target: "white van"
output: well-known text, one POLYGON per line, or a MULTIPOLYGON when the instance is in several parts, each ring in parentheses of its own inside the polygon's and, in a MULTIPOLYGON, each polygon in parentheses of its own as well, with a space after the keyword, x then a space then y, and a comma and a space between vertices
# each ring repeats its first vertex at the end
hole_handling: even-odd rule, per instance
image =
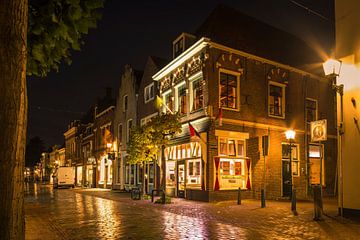
POLYGON ((53 188, 66 187, 70 187, 74 188, 75 184, 75 171, 73 167, 59 167, 55 173, 54 176, 53 188))

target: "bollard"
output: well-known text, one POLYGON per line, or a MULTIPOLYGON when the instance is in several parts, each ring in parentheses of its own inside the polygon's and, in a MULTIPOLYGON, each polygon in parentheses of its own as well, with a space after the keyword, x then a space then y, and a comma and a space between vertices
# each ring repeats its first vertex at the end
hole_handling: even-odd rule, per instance
POLYGON ((322 190, 320 185, 316 185, 318 186, 313 186, 314 204, 314 220, 317 221, 322 220, 323 207, 322 200, 322 190))
POLYGON ((296 190, 297 189, 293 188, 291 198, 291 209, 296 215, 296 190))
POLYGON ((263 189, 261 189, 261 208, 265 208, 266 207, 265 200, 265 190, 263 189))
POLYGON ((162 190, 161 189, 162 193, 162 204, 165 204, 166 202, 165 192, 162 190))
POLYGON ((241 189, 239 186, 238 190, 238 194, 237 203, 239 205, 241 205, 241 189))

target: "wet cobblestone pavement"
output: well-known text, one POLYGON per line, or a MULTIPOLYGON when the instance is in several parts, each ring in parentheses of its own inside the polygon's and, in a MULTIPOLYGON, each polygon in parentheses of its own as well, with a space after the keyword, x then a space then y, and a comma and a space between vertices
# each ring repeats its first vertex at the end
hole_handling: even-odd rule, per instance
POLYGON ((242 205, 236 205, 235 202, 205 203, 174 199, 172 204, 161 205, 152 203, 148 200, 132 201, 128 193, 120 193, 97 189, 63 189, 53 190, 51 186, 31 184, 27 186, 25 203, 26 219, 26 239, 164 239, 360 239, 360 223, 337 217, 336 206, 331 202, 325 205, 326 216, 323 221, 312 221, 312 203, 298 203, 298 217, 291 214, 289 202, 283 202, 267 201, 267 207, 261 210, 259 201, 251 200, 244 200, 242 205))

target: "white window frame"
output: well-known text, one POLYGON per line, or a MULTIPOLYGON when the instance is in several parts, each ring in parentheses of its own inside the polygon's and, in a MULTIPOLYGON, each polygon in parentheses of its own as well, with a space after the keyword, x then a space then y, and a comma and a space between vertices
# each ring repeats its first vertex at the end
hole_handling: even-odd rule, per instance
POLYGON ((144 102, 147 103, 152 100, 154 99, 155 93, 155 86, 153 81, 151 84, 147 85, 144 89, 144 102), (154 90, 151 92, 151 88, 152 89, 154 90), (152 97, 151 94, 152 93, 152 97))
POLYGON ((142 126, 146 124, 151 121, 152 118, 158 115, 157 111, 156 113, 154 113, 145 117, 140 120, 140 126, 142 126))
POLYGON ((199 72, 195 74, 189 78, 189 90, 190 102, 189 100, 190 108, 190 113, 194 111, 196 111, 200 110, 204 108, 204 91, 203 94, 203 106, 201 108, 194 110, 193 107, 194 100, 193 91, 193 83, 198 80, 200 81, 200 84, 203 78, 203 74, 202 71, 199 71, 199 72))
MULTIPOLYGON (((164 105, 166 105, 167 105, 166 98, 167 95, 172 95, 171 98, 174 98, 174 96, 172 89, 170 89, 168 90, 162 94, 162 97, 164 105)), ((162 112, 165 113, 168 111, 166 107, 164 106, 162 108, 162 112)), ((173 100, 173 109, 169 109, 172 111, 174 111, 174 99, 173 100)))
POLYGON ((286 99, 286 85, 284 84, 272 81, 269 81, 268 84, 268 96, 267 100, 268 116, 274 118, 285 119, 286 115, 285 117, 286 99), (273 115, 270 112, 270 87, 271 85, 279 87, 283 88, 282 89, 282 102, 281 100, 282 108, 282 114, 281 116, 273 115))
MULTIPOLYGON (((186 91, 185 89, 186 93, 186 98, 188 94, 188 89, 186 87, 186 83, 187 82, 183 81, 182 82, 176 85, 175 88, 175 112, 179 112, 179 103, 178 99, 179 93, 179 88, 184 86, 185 84, 186 91)), ((186 108, 184 115, 186 115, 187 114, 187 110, 186 108)))
POLYGON ((226 137, 218 136, 218 156, 224 157, 228 157, 245 158, 246 156, 246 139, 236 138, 230 138, 226 137), (225 139, 226 143, 227 146, 225 147, 227 148, 226 151, 227 151, 226 154, 221 154, 220 149, 221 139, 225 139), (235 155, 229 155, 229 146, 228 142, 230 141, 234 141, 235 143, 235 155), (238 144, 239 146, 239 141, 243 142, 244 144, 243 155, 239 155, 238 144))
POLYGON ((234 111, 240 111, 240 79, 241 73, 239 72, 234 71, 222 68, 220 68, 218 72, 218 102, 219 108, 221 107, 224 109, 234 111), (221 73, 223 73, 236 76, 237 80, 236 99, 236 108, 232 108, 224 107, 221 106, 221 94, 220 81, 220 77, 221 73))

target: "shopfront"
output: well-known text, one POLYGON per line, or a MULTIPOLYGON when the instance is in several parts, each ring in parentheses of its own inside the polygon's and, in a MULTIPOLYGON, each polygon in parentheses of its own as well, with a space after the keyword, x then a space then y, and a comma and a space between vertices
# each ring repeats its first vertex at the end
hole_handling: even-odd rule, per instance
POLYGON ((166 191, 168 195, 173 196, 181 197, 185 197, 185 189, 201 189, 203 181, 203 168, 204 164, 202 159, 201 144, 198 142, 191 142, 182 144, 171 146, 165 149, 166 171, 166 191))
POLYGON ((99 182, 98 180, 99 185, 100 185, 105 188, 110 187, 111 187, 112 183, 112 160, 108 159, 107 156, 108 155, 105 155, 101 157, 99 168, 99 182))
POLYGON ((218 137, 218 156, 214 157, 215 171, 215 177, 214 190, 237 190, 238 188, 245 189, 249 189, 251 186, 250 165, 251 167, 250 160, 246 156, 246 138, 248 138, 248 134, 235 132, 221 131, 218 130, 216 134, 218 137))
POLYGON ((77 166, 76 169, 76 185, 78 186, 82 186, 82 185, 83 177, 82 179, 83 173, 83 166, 77 166))

